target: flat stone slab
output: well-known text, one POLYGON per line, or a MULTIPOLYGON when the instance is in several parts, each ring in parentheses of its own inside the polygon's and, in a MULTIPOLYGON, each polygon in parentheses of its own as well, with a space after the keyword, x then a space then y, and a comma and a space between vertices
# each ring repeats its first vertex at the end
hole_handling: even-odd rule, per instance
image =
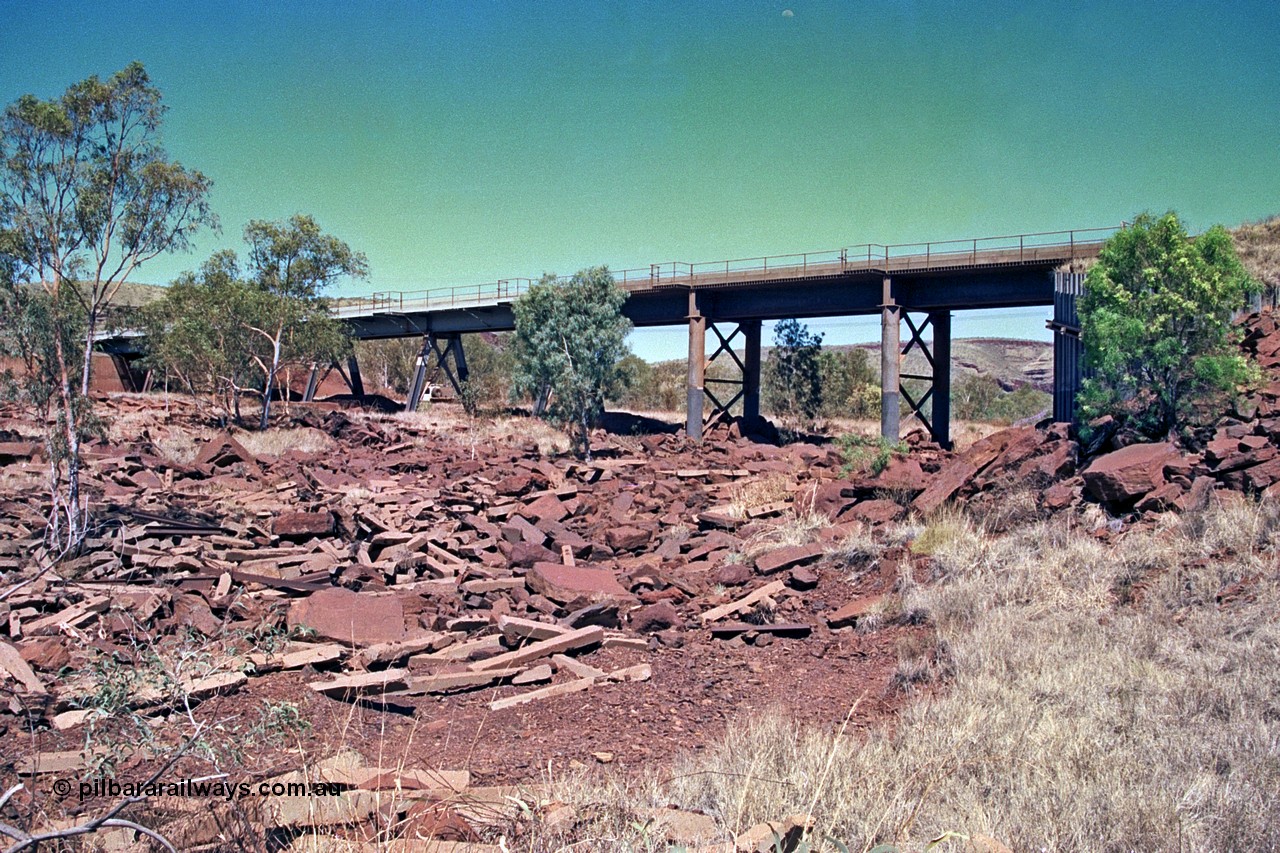
POLYGON ((779 549, 763 555, 756 560, 756 570, 763 574, 770 574, 818 559, 826 552, 823 545, 815 543, 808 545, 796 546, 779 549))
POLYGON ((314 630, 319 637, 354 646, 368 646, 377 644, 398 642, 406 638, 403 605, 394 594, 361 594, 342 588, 331 588, 318 591, 291 604, 287 616, 287 623, 290 628, 305 627, 314 630))
POLYGON ((526 573, 526 584, 531 591, 542 595, 552 601, 563 604, 584 599, 595 602, 616 598, 626 598, 629 594, 611 570, 584 566, 570 566, 548 562, 538 562, 526 573))

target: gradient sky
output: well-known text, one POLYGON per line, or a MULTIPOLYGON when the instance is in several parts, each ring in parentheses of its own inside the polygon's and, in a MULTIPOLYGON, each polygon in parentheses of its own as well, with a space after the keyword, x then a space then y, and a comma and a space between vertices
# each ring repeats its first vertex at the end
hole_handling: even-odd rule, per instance
MULTIPOLYGON (((1180 211, 1192 229, 1280 214, 1280 8, 1269 2, 820 2, 359 2, 0 2, 0 102, 28 93, 50 98, 89 74, 108 75, 135 58, 144 62, 170 108, 165 137, 171 156, 210 175, 223 233, 204 235, 194 253, 157 260, 138 279, 164 283, 222 246, 238 247, 244 222, 304 212, 369 256, 373 277, 346 293, 468 284, 606 263, 617 269, 670 260, 695 261, 898 242, 1112 225, 1144 209, 1180 211)), ((1044 337, 1043 312, 957 317, 956 333, 1044 337)), ((634 336, 635 349, 646 357, 679 354, 679 335, 647 330, 634 336)), ((831 343, 875 336, 873 321, 815 321, 831 343)))

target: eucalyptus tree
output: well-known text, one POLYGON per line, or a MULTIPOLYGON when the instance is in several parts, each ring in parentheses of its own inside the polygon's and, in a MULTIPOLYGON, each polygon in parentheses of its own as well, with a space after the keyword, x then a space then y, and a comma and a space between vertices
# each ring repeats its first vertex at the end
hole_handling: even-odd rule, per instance
POLYGON ((628 351, 624 340, 632 325, 620 312, 628 296, 605 267, 593 267, 579 271, 566 281, 547 274, 514 302, 515 328, 512 345, 516 370, 513 379, 513 393, 531 396, 536 412, 567 429, 577 454, 590 458, 590 431, 603 411, 605 398, 616 390, 623 374, 619 365, 628 351))
MULTIPOLYGON (((66 464, 53 485, 55 503, 67 507, 66 525, 59 532, 65 550, 77 549, 85 534, 86 513, 79 484, 80 452, 86 418, 92 413, 87 397, 91 381, 93 345, 107 311, 120 288, 141 265, 162 254, 187 249, 199 228, 217 225, 208 203, 209 178, 170 159, 160 140, 166 106, 141 63, 132 63, 104 81, 95 75, 69 87, 61 96, 46 100, 27 94, 8 106, 0 119, 0 219, 9 228, 15 280, 43 291, 45 318, 50 323, 47 356, 53 384, 51 401, 61 432, 56 445, 66 464), (77 341, 68 338, 71 325, 76 325, 77 341)), ((30 334, 39 331, 38 324, 25 327, 30 334)))

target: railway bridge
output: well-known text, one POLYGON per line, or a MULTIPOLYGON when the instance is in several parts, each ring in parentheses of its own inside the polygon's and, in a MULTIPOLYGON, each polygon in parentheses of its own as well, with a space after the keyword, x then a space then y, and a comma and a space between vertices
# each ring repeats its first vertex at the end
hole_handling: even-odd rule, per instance
MULTIPOLYGON (((1069 421, 1079 380, 1079 342, 1074 307, 1081 285, 1079 263, 1096 257, 1102 244, 1116 227, 894 245, 868 244, 828 251, 699 263, 670 262, 612 273, 629 295, 622 312, 638 327, 688 326, 687 434, 699 440, 705 425, 740 402, 745 417, 758 416, 760 407, 761 329, 764 320, 881 315, 881 434, 893 441, 899 439, 901 401, 944 447, 950 444, 951 320, 955 311, 1054 305, 1054 418, 1069 421), (902 374, 900 364, 911 348, 920 348, 930 369, 928 374, 902 374), (709 379, 706 367, 718 358, 733 362, 735 379, 709 379), (715 346, 707 357, 707 340, 715 346)), ((358 340, 421 337, 423 345, 408 398, 408 407, 417 408, 430 374, 442 372, 458 391, 468 372, 461 334, 514 329, 513 303, 534 281, 523 278, 478 285, 407 292, 383 292, 344 301, 334 310, 358 340)), ((362 393, 358 365, 351 361, 347 378, 356 393, 362 393)), ((318 376, 313 370, 306 396, 314 395, 318 376)))

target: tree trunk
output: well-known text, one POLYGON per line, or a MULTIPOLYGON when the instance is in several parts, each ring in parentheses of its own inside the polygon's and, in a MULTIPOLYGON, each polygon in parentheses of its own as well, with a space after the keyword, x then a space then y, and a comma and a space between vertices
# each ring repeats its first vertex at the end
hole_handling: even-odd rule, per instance
MULTIPOLYGON (((78 429, 76 399, 67 366, 62 337, 55 328, 54 333, 54 348, 59 370, 59 404, 62 410, 60 427, 66 444, 66 492, 64 496, 66 506, 67 528, 64 536, 58 536, 58 541, 54 543, 58 549, 71 554, 79 549, 83 535, 82 515, 80 504, 80 439, 78 429)), ((51 483, 53 512, 57 513, 59 483, 60 478, 55 475, 51 483)), ((89 361, 86 353, 85 367, 81 380, 87 385, 89 361)), ((87 337, 87 348, 91 354, 93 336, 91 330, 87 337)), ((57 535, 56 526, 52 532, 57 535)), ((50 447, 51 457, 55 456, 50 447)))
POLYGON ((90 313, 87 324, 86 339, 82 372, 81 393, 85 398, 89 395, 91 379, 93 346, 96 333, 97 318, 95 314, 90 313))
POLYGON ((273 343, 273 354, 270 369, 267 374, 263 399, 263 406, 260 424, 260 430, 264 431, 268 428, 271 399, 274 392, 274 381, 280 358, 281 344, 278 336, 273 343))

